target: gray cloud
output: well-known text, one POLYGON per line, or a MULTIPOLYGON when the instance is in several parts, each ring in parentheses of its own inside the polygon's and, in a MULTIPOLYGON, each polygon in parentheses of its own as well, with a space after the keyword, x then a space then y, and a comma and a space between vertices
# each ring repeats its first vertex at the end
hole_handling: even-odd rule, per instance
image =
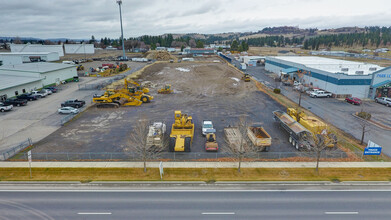
MULTIPOLYGON (((244 31, 256 31, 267 26, 292 25, 308 28, 309 27, 326 28, 348 26, 391 25, 387 22, 391 19, 391 5, 385 0, 360 1, 348 0, 321 0, 317 1, 309 0, 278 0, 274 1, 262 0, 220 0, 216 1, 210 0, 149 0, 145 1, 135 0, 123 0, 123 17, 125 37, 138 36, 146 34, 153 35, 168 33, 214 33, 244 31)), ((118 6, 114 0, 41 0, 37 1, 25 0, 0 0, 0 36, 26 36, 46 38, 62 37, 75 38, 88 38, 92 35, 98 38, 107 36, 112 38, 120 35, 118 6)))

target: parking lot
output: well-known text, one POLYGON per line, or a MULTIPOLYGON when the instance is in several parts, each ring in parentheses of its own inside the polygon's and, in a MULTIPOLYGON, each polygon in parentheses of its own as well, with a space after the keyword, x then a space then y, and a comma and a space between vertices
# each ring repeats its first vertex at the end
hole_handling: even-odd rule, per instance
MULTIPOLYGON (((362 110, 372 114, 372 120, 383 124, 387 126, 391 126, 391 108, 385 106, 374 102, 373 100, 364 100, 364 103, 361 107, 346 103, 343 99, 327 98, 311 98, 307 95, 302 95, 301 105, 335 126, 359 140, 361 139, 362 131, 361 120, 353 116, 353 114, 362 110)), ((272 87, 280 87, 282 94, 286 96, 297 104, 299 100, 299 96, 298 92, 294 91, 292 87, 283 85, 279 83, 275 83, 274 79, 272 78, 273 74, 266 71, 263 66, 258 66, 254 67, 248 67, 247 72, 260 82, 265 82, 272 87)), ((380 145, 383 146, 383 152, 391 156, 391 135, 390 137, 391 131, 371 124, 366 127, 367 130, 364 141, 371 140, 380 145)))
MULTIPOLYGON (((91 103, 91 96, 99 91, 95 90, 79 90, 78 87, 83 84, 97 83, 101 83, 110 79, 110 77, 105 78, 87 77, 81 77, 79 82, 73 82, 60 85, 57 92, 44 98, 41 98, 35 101, 29 101, 26 106, 14 107, 10 112, 0 112, 0 152, 8 150, 29 138, 31 138, 34 143, 49 135, 61 127, 61 120, 64 116, 57 113, 57 111, 63 101, 70 99, 78 99, 85 100, 88 107, 91 103)), ((135 70, 145 65, 142 63, 130 63, 130 66, 135 70)), ((132 69, 129 73, 133 71, 132 69)))
POLYGON ((91 107, 77 118, 59 129, 35 145, 32 153, 65 152, 132 152, 132 147, 129 143, 129 137, 135 122, 142 117, 146 117, 152 121, 164 121, 167 125, 169 133, 174 119, 174 111, 179 110, 193 117, 195 125, 195 135, 191 152, 205 152, 204 147, 205 139, 201 134, 201 126, 202 120, 208 119, 213 121, 217 131, 217 137, 221 152, 225 152, 225 142, 223 136, 223 128, 236 123, 239 116, 245 115, 249 121, 263 124, 266 130, 273 137, 271 152, 293 152, 297 151, 288 143, 288 136, 285 131, 281 130, 272 118, 272 111, 283 107, 257 89, 253 82, 246 83, 240 80, 241 74, 224 63, 203 63, 183 62, 181 63, 160 63, 147 68, 138 81, 150 81, 155 86, 150 89, 154 99, 151 103, 147 103, 137 107, 122 107, 115 109, 106 109, 91 107), (157 94, 157 90, 165 84, 171 84, 174 90, 174 94, 157 94))

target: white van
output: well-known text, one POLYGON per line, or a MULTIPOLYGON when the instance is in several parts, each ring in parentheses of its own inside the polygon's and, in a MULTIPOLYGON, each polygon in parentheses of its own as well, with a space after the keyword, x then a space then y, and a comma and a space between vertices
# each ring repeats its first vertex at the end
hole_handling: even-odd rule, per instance
POLYGON ((70 64, 74 65, 76 64, 72 61, 62 61, 62 64, 70 64))

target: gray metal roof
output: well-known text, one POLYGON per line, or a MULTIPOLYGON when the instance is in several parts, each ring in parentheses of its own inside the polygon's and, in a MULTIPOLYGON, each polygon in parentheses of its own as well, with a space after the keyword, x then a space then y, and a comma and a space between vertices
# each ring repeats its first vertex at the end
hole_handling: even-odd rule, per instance
POLYGON ((10 88, 21 85, 38 81, 41 81, 41 78, 34 77, 18 76, 4 74, 0 74, 0 90, 4 90, 10 88))
POLYGON ((53 53, 58 53, 56 52, 0 52, 0 55, 47 55, 53 53))
POLYGON ((26 63, 14 65, 8 65, 0 66, 0 72, 3 70, 15 71, 28 72, 36 72, 43 73, 69 68, 74 68, 77 66, 75 65, 58 63, 38 62, 34 63, 26 63))

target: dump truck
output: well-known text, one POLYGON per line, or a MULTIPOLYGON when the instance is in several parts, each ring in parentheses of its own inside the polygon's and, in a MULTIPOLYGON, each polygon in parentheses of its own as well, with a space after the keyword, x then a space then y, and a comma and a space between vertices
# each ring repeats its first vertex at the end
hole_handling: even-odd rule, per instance
POLYGON ((94 95, 93 98, 93 102, 98 104, 97 107, 111 107, 128 106, 138 106, 142 104, 142 103, 143 102, 136 98, 122 93, 114 91, 116 90, 109 89, 102 95, 94 95))
POLYGON ((169 144, 169 151, 172 152, 190 152, 194 134, 194 124, 192 120, 192 117, 187 115, 188 114, 182 114, 181 111, 176 111, 174 112, 175 116, 175 121, 172 125, 169 144))
POLYGON ((163 122, 154 122, 150 125, 149 125, 147 138, 146 140, 147 146, 149 149, 154 148, 158 148, 160 149, 164 147, 164 138, 166 131, 166 124, 163 122))
POLYGON ((302 125, 299 123, 286 113, 280 110, 275 110, 277 111, 273 111, 273 119, 280 124, 281 128, 283 128, 289 135, 289 143, 290 143, 298 150, 309 147, 306 141, 306 139, 310 138, 311 134, 311 132, 302 125))
POLYGON ((336 146, 337 144, 337 139, 336 135, 330 132, 329 129, 328 125, 321 121, 315 117, 309 116, 307 115, 303 112, 299 112, 294 108, 288 108, 287 110, 287 114, 293 118, 294 120, 298 122, 311 132, 314 136, 318 134, 322 134, 326 139, 325 142, 330 143, 326 146, 331 148, 336 146))
POLYGON ((262 126, 256 125, 252 125, 254 126, 249 126, 247 130, 247 134, 249 138, 252 142, 257 149, 258 147, 258 151, 265 151, 265 152, 269 151, 272 142, 272 138, 271 137, 262 126))

